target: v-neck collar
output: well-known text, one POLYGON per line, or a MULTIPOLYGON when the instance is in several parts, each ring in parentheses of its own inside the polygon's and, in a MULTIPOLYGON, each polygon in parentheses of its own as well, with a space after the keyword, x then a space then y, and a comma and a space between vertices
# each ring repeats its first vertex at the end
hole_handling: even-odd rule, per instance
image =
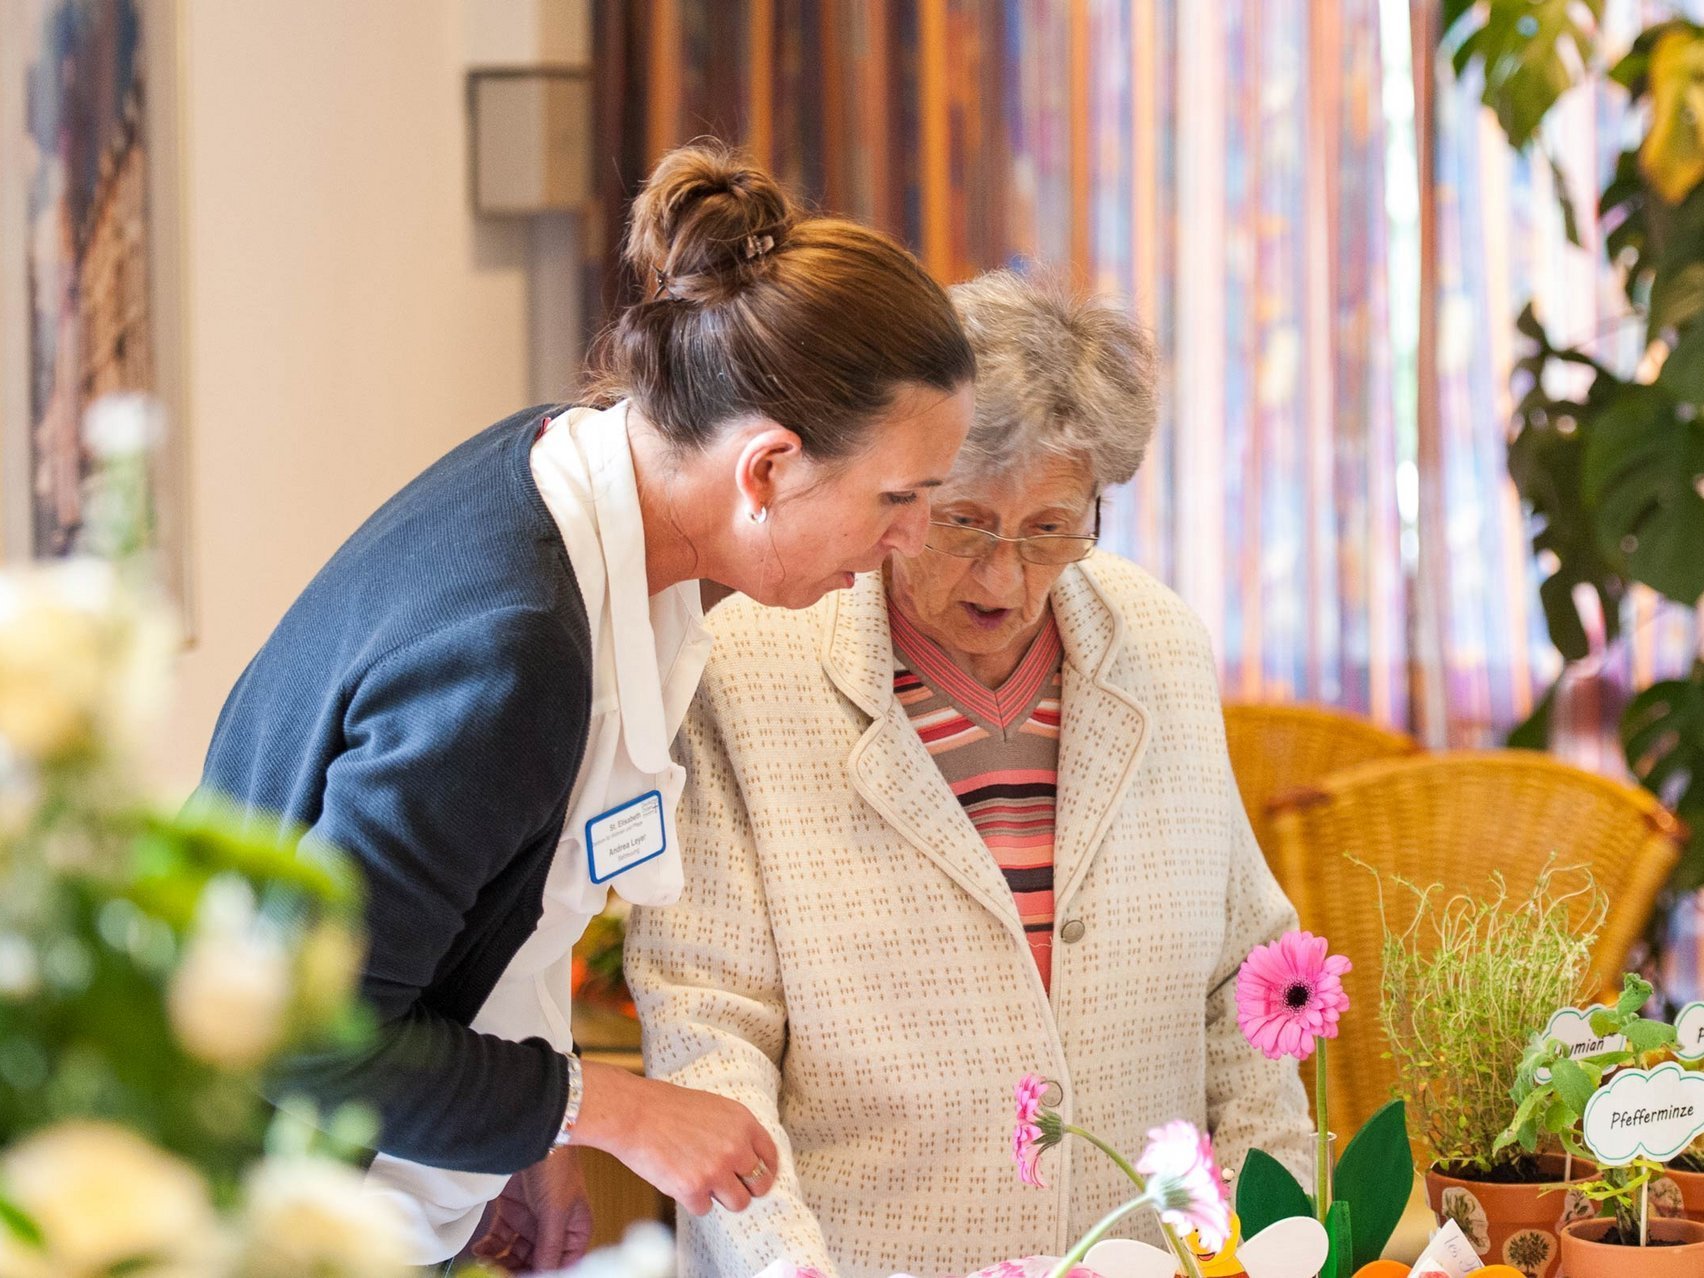
POLYGON ((888 609, 893 647, 920 678, 972 717, 1003 734, 1028 719, 1053 674, 1060 668, 1063 652, 1062 640, 1050 607, 1043 626, 1010 676, 998 688, 990 689, 962 670, 943 648, 912 623, 890 600, 888 609))

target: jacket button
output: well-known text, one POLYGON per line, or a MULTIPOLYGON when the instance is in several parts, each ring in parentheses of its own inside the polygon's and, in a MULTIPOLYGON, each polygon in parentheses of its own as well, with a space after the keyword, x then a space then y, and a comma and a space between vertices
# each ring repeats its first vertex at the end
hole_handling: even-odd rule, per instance
POLYGON ((1056 1080, 1044 1080, 1045 1086, 1039 1099, 1042 1105, 1048 1108, 1057 1108, 1063 1100, 1063 1089, 1056 1080))
POLYGON ((1060 929, 1060 936, 1063 941, 1069 944, 1074 944, 1082 939, 1086 931, 1086 927, 1082 919, 1072 919, 1065 922, 1060 929))

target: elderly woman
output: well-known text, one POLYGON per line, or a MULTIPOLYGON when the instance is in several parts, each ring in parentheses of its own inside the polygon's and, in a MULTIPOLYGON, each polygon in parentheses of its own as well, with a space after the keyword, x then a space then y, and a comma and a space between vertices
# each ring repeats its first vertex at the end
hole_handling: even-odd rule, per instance
MULTIPOLYGON (((1209 1129, 1227 1166, 1256 1144, 1305 1171, 1309 1120, 1294 1064, 1263 1059, 1237 1031, 1233 979, 1246 952, 1296 924, 1245 822, 1226 752, 1213 656, 1203 627, 1174 594, 1129 562, 1095 550, 1103 489, 1131 478, 1151 433, 1154 405, 1152 350, 1117 310, 1000 272, 953 290, 978 362, 974 426, 955 471, 933 495, 927 549, 798 614, 733 600, 712 614, 716 650, 680 740, 690 778, 680 819, 688 884, 677 907, 634 912, 626 953, 651 1075, 740 1100, 773 1132, 781 1155, 774 1192, 745 1211, 682 1221, 682 1276, 751 1275, 779 1256, 840 1276, 964 1273, 1004 1257, 1061 1252, 1132 1189, 1104 1154, 1074 1141, 1042 1156, 1045 1189, 1021 1186, 1012 1164, 1012 1085, 1030 1071, 1052 1080, 1062 1114, 1135 1157, 1149 1128, 1179 1116, 1209 1129)), ((1158 1241, 1135 1217, 1128 1231, 1158 1241)))

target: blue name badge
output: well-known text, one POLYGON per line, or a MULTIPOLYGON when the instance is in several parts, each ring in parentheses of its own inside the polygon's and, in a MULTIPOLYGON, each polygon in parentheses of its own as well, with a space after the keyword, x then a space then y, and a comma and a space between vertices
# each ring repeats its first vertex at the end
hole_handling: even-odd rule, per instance
POLYGON ((667 848, 662 795, 654 790, 589 819, 584 827, 590 882, 601 884, 663 854, 667 848))

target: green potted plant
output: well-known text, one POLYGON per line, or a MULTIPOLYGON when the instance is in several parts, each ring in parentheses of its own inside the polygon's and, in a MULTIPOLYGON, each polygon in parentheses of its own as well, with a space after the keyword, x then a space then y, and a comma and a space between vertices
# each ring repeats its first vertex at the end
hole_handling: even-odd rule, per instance
MULTIPOLYGON (((1604 1166, 1594 1177, 1567 1191, 1558 1249, 1563 1270, 1573 1278, 1612 1278, 1635 1265, 1642 1278, 1695 1275, 1704 1261, 1704 1224, 1678 1219, 1680 1193, 1663 1162, 1639 1156, 1620 1166, 1604 1166), (1642 1248, 1636 1260, 1629 1258, 1627 1248, 1642 1248), (1665 1201, 1664 1184, 1672 1190, 1674 1202, 1665 1201)), ((1629 973, 1616 1006, 1593 1011, 1589 1029, 1608 1049, 1578 1056, 1571 1047, 1541 1033, 1534 1036, 1523 1057, 1511 1095, 1517 1106, 1512 1121, 1498 1139, 1498 1149, 1516 1146, 1529 1154, 1558 1146, 1583 1165, 1595 1157, 1584 1132, 1586 1110, 1607 1080, 1674 1045, 1675 1027, 1639 1015, 1654 993, 1649 983, 1629 973)))
POLYGON ((1381 902, 1384 929, 1381 1015, 1426 1181, 1428 1200, 1440 1223, 1453 1219, 1486 1263, 1511 1264, 1536 1278, 1555 1274, 1563 1197, 1554 1191, 1568 1178, 1564 1155, 1500 1140, 1508 1124, 1509 1095, 1534 1028, 1544 1026, 1555 1011, 1578 1000, 1587 976, 1591 947, 1605 914, 1605 902, 1586 872, 1550 870, 1522 897, 1513 897, 1496 876, 1492 893, 1479 898, 1393 880, 1414 899, 1411 919, 1397 927, 1381 902))
POLYGON ((1560 1238, 1561 1265, 1571 1278, 1610 1278, 1635 1272, 1643 1278, 1681 1278, 1704 1271, 1704 1224, 1679 1217, 1679 1191, 1665 1161, 1644 1154, 1628 1157, 1630 1150, 1595 1150, 1589 1133, 1591 1108, 1621 1082, 1646 1087, 1666 1072, 1680 1078, 1680 1066, 1674 1062, 1646 1072, 1638 1065, 1675 1044, 1675 1027, 1638 1015, 1654 991, 1643 979, 1629 973, 1616 1006, 1593 1012, 1589 1027, 1607 1049, 1581 1056, 1555 1039, 1536 1034, 1523 1057, 1511 1095, 1517 1105, 1513 1120, 1498 1141, 1500 1146, 1516 1145, 1530 1153, 1547 1145, 1558 1145, 1582 1161, 1603 1152, 1606 1165, 1592 1178, 1569 1191, 1560 1238))
MULTIPOLYGON (((1556 102, 1579 82, 1606 79, 1622 88, 1639 135, 1623 152, 1597 203, 1604 253, 1622 280, 1633 324, 1642 325, 1645 345, 1635 367, 1614 365, 1589 347, 1554 344, 1530 302, 1516 323, 1531 350, 1513 372, 1518 405, 1507 458, 1511 476, 1535 528, 1532 545, 1546 575, 1539 592, 1549 634, 1566 667, 1595 656, 1578 600, 1589 591, 1600 605, 1605 644, 1621 642, 1623 607, 1636 584, 1689 609, 1704 593, 1704 495, 1696 481, 1704 466, 1704 116, 1696 105, 1704 84, 1704 27, 1676 17, 1645 27, 1624 56, 1608 65, 1598 29, 1603 0, 1572 4, 1535 0, 1445 0, 1440 45, 1458 75, 1475 63, 1483 73, 1483 97, 1514 147, 1552 170, 1568 236, 1579 244, 1569 184, 1546 144, 1543 123, 1556 102)), ((1682 677, 1655 682, 1630 699, 1619 727, 1628 766, 1640 782, 1684 819, 1692 836, 1668 886, 1674 894, 1704 886, 1704 658, 1682 677)), ((1547 746, 1554 685, 1509 744, 1541 749, 1547 746)))

